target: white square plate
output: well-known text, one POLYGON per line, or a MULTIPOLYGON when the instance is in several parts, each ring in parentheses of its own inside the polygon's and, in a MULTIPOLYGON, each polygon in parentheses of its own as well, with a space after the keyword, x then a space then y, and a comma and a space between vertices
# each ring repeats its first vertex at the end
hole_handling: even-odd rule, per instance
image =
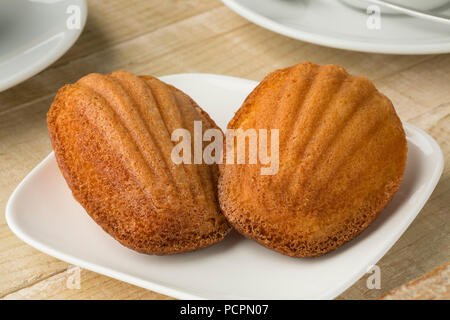
MULTIPOLYGON (((137 253, 122 246, 102 230, 73 198, 58 168, 52 153, 24 179, 13 193, 7 205, 6 216, 8 225, 17 236, 30 245, 54 257, 99 273, 177 298, 188 299, 328 299, 336 297, 357 280, 390 249, 417 215, 436 186, 443 169, 443 155, 438 145, 426 132, 404 122, 408 143, 408 158, 404 179, 398 192, 392 201, 375 222, 357 238, 333 252, 321 257, 312 259, 297 259, 285 256, 267 249, 233 232, 221 243, 199 251, 170 256, 153 256, 137 253)), ((256 86, 257 82, 223 76, 203 74, 180 74, 160 78, 176 86, 194 98, 223 129, 251 90, 256 86)))

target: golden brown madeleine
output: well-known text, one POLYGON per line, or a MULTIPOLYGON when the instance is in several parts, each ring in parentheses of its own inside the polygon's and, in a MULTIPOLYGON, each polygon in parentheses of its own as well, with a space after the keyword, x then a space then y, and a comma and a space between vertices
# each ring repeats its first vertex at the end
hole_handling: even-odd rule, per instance
POLYGON ((89 74, 74 84, 64 86, 58 93, 47 115, 48 128, 58 164, 75 198, 101 227, 122 244, 137 251, 152 254, 170 254, 189 251, 208 246, 222 240, 231 229, 220 209, 217 198, 217 188, 218 170, 217 165, 195 164, 175 164, 170 157, 174 142, 170 141, 173 130, 183 127, 193 133, 194 120, 202 121, 203 130, 217 127, 207 114, 189 97, 179 90, 152 77, 137 76, 121 70, 107 75, 89 74))
POLYGON ((286 69, 276 71, 268 75, 249 96, 229 124, 228 129, 279 129, 279 169, 276 175, 261 175, 261 164, 220 165, 219 192, 219 201, 228 220, 239 232, 269 248, 290 256, 299 257, 318 256, 335 249, 358 235, 373 222, 382 209, 388 204, 399 187, 405 167, 407 148, 404 130, 390 100, 380 93, 368 79, 349 75, 343 68, 333 65, 319 66, 309 63, 302 63, 286 69))

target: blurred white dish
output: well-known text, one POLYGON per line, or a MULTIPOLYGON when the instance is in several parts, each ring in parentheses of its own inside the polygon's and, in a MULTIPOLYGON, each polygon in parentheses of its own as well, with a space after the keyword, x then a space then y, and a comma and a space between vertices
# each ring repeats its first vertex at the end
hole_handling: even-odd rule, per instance
POLYGON ((0 5, 0 91, 5 90, 33 76, 47 67, 64 54, 74 43, 81 33, 87 19, 87 8, 85 0, 1 0, 0 5))
MULTIPOLYGON (((221 0, 229 7, 240 15, 258 25, 289 37, 321 45, 337 48, 357 51, 394 54, 430 54, 450 52, 450 26, 399 14, 384 14, 385 10, 381 7, 380 29, 367 27, 370 16, 364 11, 337 0, 221 0)), ((450 4, 442 7, 438 13, 450 16, 450 4)))
MULTIPOLYGON (((211 247, 193 252, 170 256, 151 256, 135 252, 122 246, 99 227, 73 198, 69 189, 59 170, 53 153, 35 168, 17 187, 7 204, 6 219, 11 230, 26 243, 52 256, 93 271, 177 298, 186 299, 330 299, 336 297, 357 280, 388 251, 415 218, 435 188, 443 169, 443 155, 438 145, 429 135, 412 125, 404 123, 408 144, 408 156, 405 174, 399 190, 391 202, 372 225, 359 236, 335 251, 318 258, 295 259, 270 250, 233 232, 223 241, 211 247)), ((161 79, 185 91, 224 129, 250 91, 258 84, 253 81, 217 75, 199 74, 182 74, 162 77, 161 79)))

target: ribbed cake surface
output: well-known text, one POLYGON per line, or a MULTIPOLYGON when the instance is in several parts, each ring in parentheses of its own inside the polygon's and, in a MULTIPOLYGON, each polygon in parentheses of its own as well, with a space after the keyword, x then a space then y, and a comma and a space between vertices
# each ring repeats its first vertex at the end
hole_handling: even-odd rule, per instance
POLYGON ((48 128, 58 164, 75 198, 101 227, 123 245, 140 252, 152 254, 170 254, 193 250, 211 245, 223 239, 231 228, 220 210, 217 195, 218 168, 216 164, 175 164, 170 157, 175 142, 171 142, 171 134, 176 129, 184 128, 193 133, 194 121, 201 121, 203 130, 217 127, 207 114, 189 97, 179 90, 155 78, 147 76, 137 76, 121 70, 107 75, 89 74, 74 84, 67 85, 60 89, 47 115, 48 128))
POLYGON ((228 129, 279 129, 279 168, 277 173, 272 175, 261 175, 262 164, 225 164, 220 166, 219 191, 219 200, 224 213, 231 224, 242 234, 273 250, 293 257, 309 257, 318 256, 335 249, 355 237, 370 225, 392 198, 400 186, 406 162, 407 145, 404 130, 390 100, 378 91, 370 81, 363 77, 349 75, 343 68, 333 65, 318 66, 311 63, 302 63, 292 67, 276 71, 268 75, 247 98, 228 126, 228 129))

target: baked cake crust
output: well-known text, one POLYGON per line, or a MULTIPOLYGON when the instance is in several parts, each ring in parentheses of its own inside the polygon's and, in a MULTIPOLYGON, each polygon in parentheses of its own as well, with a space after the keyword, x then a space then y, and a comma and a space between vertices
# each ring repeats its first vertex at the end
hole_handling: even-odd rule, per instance
POLYGON ((174 144, 171 140, 172 130, 179 128, 188 129, 193 137, 194 120, 202 121, 203 129, 218 128, 212 119, 189 97, 179 90, 152 77, 135 75, 121 70, 107 75, 90 74, 80 79, 77 83, 64 86, 58 92, 47 116, 48 128, 52 144, 59 167, 75 198, 103 229, 123 245, 140 252, 159 255, 185 252, 209 246, 222 240, 231 229, 220 209, 217 196, 218 165, 174 164, 171 158, 171 151, 174 144))
POLYGON ((367 78, 349 75, 342 67, 334 65, 317 66, 311 63, 302 63, 292 67, 276 71, 268 75, 247 98, 228 125, 228 129, 279 129, 279 172, 274 175, 260 175, 261 164, 221 165, 218 190, 221 207, 229 222, 241 233, 266 247, 293 257, 316 257, 335 249, 354 238, 370 225, 388 203, 399 188, 406 163, 407 145, 404 130, 390 100, 378 91, 367 78))

